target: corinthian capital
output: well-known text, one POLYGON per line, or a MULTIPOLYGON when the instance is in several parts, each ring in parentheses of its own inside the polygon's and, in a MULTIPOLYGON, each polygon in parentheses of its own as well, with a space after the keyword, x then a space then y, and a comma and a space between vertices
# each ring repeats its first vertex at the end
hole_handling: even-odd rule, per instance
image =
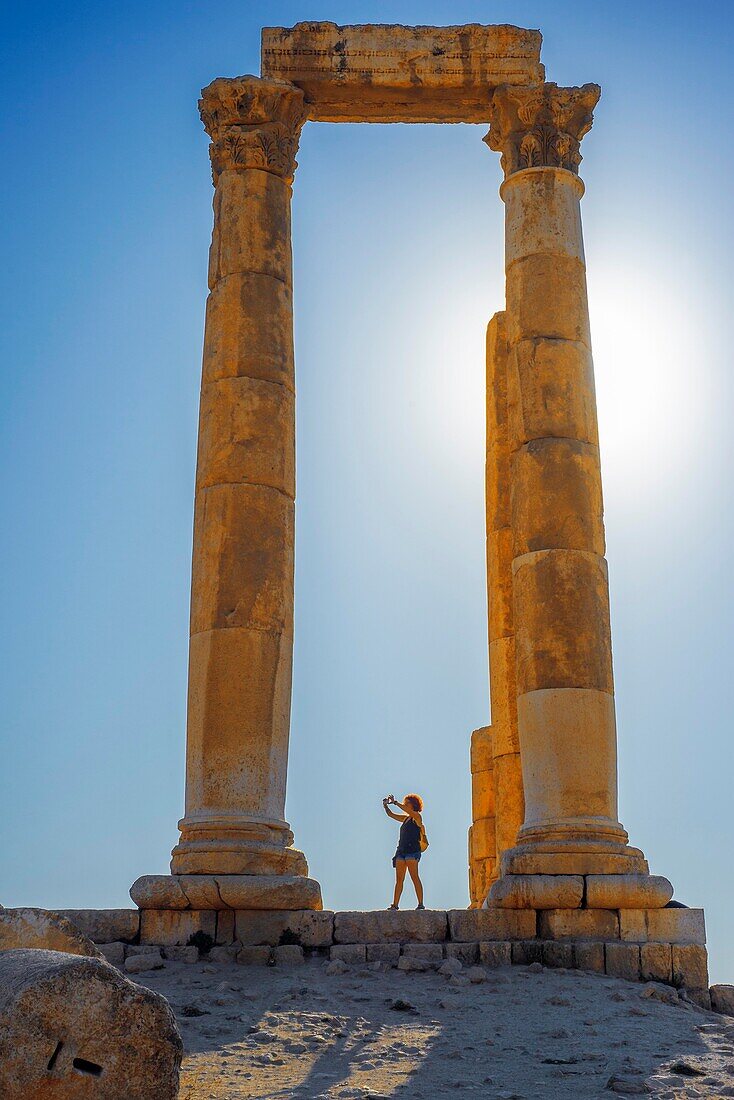
POLYGON ((215 187, 220 173, 226 169, 258 168, 278 175, 290 182, 298 165, 295 159, 301 128, 305 119, 304 96, 300 89, 285 81, 260 79, 253 76, 244 76, 229 79, 218 78, 202 90, 199 109, 203 124, 211 139, 210 154, 215 187))
POLYGON ((592 126, 593 112, 601 93, 599 85, 587 83, 581 87, 562 88, 553 83, 533 86, 502 85, 494 91, 490 105, 490 129, 484 140, 492 150, 501 152, 501 162, 505 177, 526 168, 546 166, 564 168, 577 173, 581 161, 580 142, 592 126))

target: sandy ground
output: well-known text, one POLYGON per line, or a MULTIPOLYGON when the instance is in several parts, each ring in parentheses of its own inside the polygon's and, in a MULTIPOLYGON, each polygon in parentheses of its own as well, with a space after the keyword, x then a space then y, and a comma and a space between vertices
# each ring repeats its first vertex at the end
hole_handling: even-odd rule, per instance
POLYGON ((433 972, 419 973, 353 968, 344 974, 328 976, 326 961, 314 959, 294 969, 167 963, 164 970, 141 974, 134 979, 167 996, 175 1012, 186 1044, 180 1100, 206 1100, 386 1097, 419 1100, 473 1092, 489 1100, 587 1098, 649 1094, 659 1097, 734 1097, 734 1020, 683 1004, 671 1005, 643 996, 644 986, 575 971, 547 970, 536 974, 524 966, 487 971, 487 981, 470 985, 465 976, 452 980, 433 972), (414 1011, 394 1007, 398 999, 410 1003, 414 1011))

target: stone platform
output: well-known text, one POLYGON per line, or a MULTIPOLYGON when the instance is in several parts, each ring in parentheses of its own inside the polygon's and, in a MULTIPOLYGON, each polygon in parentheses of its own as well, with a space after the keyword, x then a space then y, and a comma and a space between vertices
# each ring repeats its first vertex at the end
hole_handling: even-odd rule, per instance
POLYGON ((245 963, 276 964, 280 952, 291 961, 305 952, 324 954, 350 963, 381 962, 400 966, 400 959, 421 959, 433 965, 446 958, 456 958, 466 965, 495 966, 538 962, 547 966, 577 968, 631 980, 660 981, 685 989, 692 1000, 705 1007, 710 1007, 705 928, 703 910, 686 908, 550 910, 512 909, 339 912, 307 910, 229 910, 226 909, 67 910, 60 913, 98 944, 159 947, 164 953, 193 943, 218 950, 218 954, 245 963))

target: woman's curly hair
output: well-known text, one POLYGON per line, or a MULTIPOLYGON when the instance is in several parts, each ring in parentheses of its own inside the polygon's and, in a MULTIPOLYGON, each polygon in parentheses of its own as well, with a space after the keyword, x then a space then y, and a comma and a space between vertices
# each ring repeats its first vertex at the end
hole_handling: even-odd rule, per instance
POLYGON ((409 794, 404 797, 406 802, 410 803, 414 810, 419 813, 423 810, 423 800, 418 794, 409 794))

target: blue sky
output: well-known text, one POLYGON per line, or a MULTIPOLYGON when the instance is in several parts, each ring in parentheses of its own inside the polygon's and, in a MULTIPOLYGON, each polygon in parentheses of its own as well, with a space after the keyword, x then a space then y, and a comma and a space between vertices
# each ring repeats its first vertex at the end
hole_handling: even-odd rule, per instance
MULTIPOLYGON (((205 136, 195 109, 199 88, 215 77, 259 72, 259 28, 307 19, 412 23, 509 22, 542 29, 548 78, 559 83, 601 82, 604 94, 583 147, 584 219, 601 430, 619 727, 621 819, 656 871, 671 878, 681 901, 706 907, 713 978, 734 982, 731 785, 732 781, 732 386, 728 330, 732 307, 732 18, 728 5, 708 3, 332 3, 151 3, 118 5, 16 4, 5 13, 2 203, 0 462, 5 518, 0 560, 5 645, 0 670, 3 832, 0 903, 64 907, 121 906, 138 874, 165 871, 182 811, 189 571, 198 392, 212 196, 205 136)), ((503 303, 501 171, 478 126, 309 126, 303 135, 294 192, 298 430, 297 633, 288 815, 330 908, 378 908, 389 900, 393 827, 381 813, 380 797, 414 788, 424 795, 432 848, 423 865, 431 906, 465 905, 470 731, 488 721, 483 512, 483 344, 486 321, 503 303)))

